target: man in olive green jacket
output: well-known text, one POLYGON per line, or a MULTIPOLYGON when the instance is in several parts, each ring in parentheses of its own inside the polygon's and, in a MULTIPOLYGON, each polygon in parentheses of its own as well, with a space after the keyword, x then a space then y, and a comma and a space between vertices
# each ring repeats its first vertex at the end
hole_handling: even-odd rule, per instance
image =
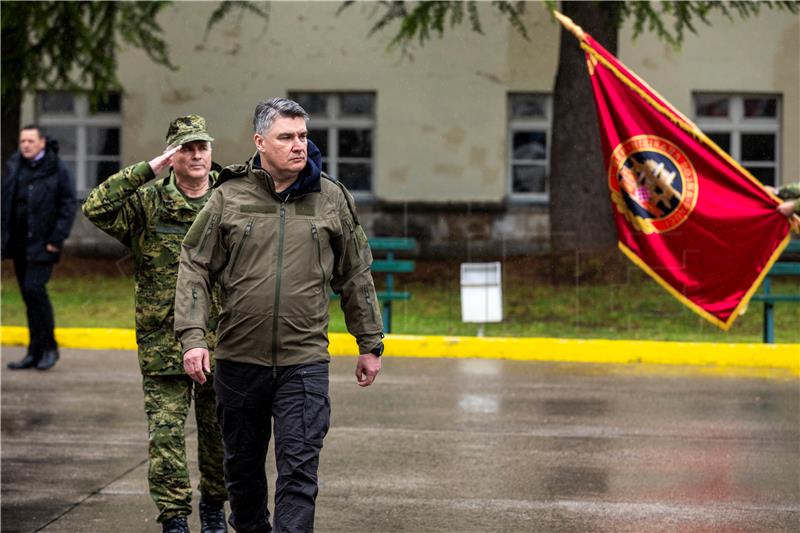
MULTIPOLYGON (((212 170, 211 141, 204 118, 195 115, 175 119, 170 125, 166 139, 167 149, 154 159, 130 166, 111 176, 92 191, 82 207, 84 214, 98 227, 130 248, 135 264, 136 333, 149 431, 149 482, 151 495, 159 511, 158 519, 165 532, 188 532, 186 516, 191 513, 192 494, 186 456, 184 427, 193 394, 198 431, 198 454, 201 477, 200 517, 204 533, 226 532, 223 503, 227 499, 222 468, 223 448, 215 411, 216 399, 213 387, 194 384, 184 373, 182 353, 173 333, 173 306, 181 243, 186 233, 210 195, 210 186, 217 178, 218 170, 212 170), (171 166, 169 177, 150 183, 161 171, 171 166)), ((217 313, 215 308, 210 318, 214 321, 217 313)))
POLYGON ((329 286, 340 295, 348 329, 356 338, 360 353, 355 373, 360 386, 369 386, 378 374, 383 346, 382 322, 370 269, 372 259, 365 233, 359 223, 352 197, 344 187, 321 173, 321 153, 307 138, 307 114, 298 103, 284 99, 273 99, 257 105, 254 118, 256 153, 246 164, 224 168, 211 197, 184 240, 175 299, 175 331, 183 346, 185 372, 202 384, 209 367, 205 337, 212 282, 218 279, 222 296, 214 381, 218 397, 218 413, 225 445, 225 476, 232 511, 229 523, 238 531, 264 532, 273 530, 293 533, 313 530, 319 455, 329 422, 328 371, 328 320, 329 286), (270 527, 264 466, 270 435, 270 420, 274 418, 277 471, 274 519, 270 527))

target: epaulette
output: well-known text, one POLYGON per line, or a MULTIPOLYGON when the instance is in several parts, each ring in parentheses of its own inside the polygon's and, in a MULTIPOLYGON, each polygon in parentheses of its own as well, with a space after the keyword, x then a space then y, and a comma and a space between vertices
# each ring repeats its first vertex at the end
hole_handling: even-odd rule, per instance
POLYGON ((321 172, 321 177, 325 178, 337 185, 341 190, 344 195, 349 209, 352 217, 356 226, 360 225, 356 211, 355 203, 354 199, 352 195, 342 182, 328 175, 324 172, 321 172))
POLYGON ((226 167, 220 172, 217 180, 212 187, 218 187, 224 182, 229 180, 243 177, 247 175, 247 170, 248 168, 246 164, 237 164, 233 165, 230 165, 226 167))

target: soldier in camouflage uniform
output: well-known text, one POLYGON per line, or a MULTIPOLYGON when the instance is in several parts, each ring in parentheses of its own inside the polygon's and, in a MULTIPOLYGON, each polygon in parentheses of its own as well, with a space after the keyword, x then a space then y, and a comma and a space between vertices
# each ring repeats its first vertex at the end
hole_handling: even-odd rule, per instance
MULTIPOLYGON (((170 125, 166 139, 167 149, 159 157, 130 166, 111 176, 93 190, 82 207, 84 214, 98 227, 130 248, 135 262, 136 333, 149 431, 149 483, 151 495, 159 511, 158 518, 165 532, 188 532, 186 516, 190 514, 192 493, 187 467, 184 424, 194 395, 198 435, 201 503, 200 516, 204 533, 227 532, 223 502, 227 500, 223 472, 223 447, 215 410, 216 398, 213 386, 196 384, 184 372, 181 348, 173 333, 173 306, 181 245, 184 236, 209 197, 211 185, 216 181, 220 167, 211 161, 211 138, 207 132, 205 120, 195 114, 175 119, 170 125), (150 183, 160 172, 171 166, 169 177, 150 183)), ((213 342, 216 314, 211 312, 208 341, 213 342)), ((205 371, 211 373, 210 362, 205 371)))

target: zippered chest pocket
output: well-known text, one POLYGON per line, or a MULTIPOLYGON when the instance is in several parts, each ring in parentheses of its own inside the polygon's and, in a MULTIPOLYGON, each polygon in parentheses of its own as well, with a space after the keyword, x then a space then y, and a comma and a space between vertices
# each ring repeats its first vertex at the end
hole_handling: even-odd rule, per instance
POLYGON ((239 242, 234 245, 229 265, 227 270, 229 279, 235 272, 236 265, 239 261, 242 254, 246 247, 255 223, 255 217, 251 217, 245 225, 239 242))
POLYGON ((327 277, 323 262, 323 255, 322 251, 323 245, 322 246, 320 231, 316 223, 312 222, 311 225, 311 234, 315 250, 316 263, 319 269, 319 273, 321 277, 321 285, 320 289, 323 294, 326 290, 327 282, 327 277))

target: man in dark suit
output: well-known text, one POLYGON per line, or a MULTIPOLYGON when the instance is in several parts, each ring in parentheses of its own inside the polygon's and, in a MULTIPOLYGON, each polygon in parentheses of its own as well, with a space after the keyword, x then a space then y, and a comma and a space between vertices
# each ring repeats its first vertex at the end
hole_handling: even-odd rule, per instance
POLYGON ((69 233, 76 209, 75 191, 69 170, 57 156, 58 146, 56 142, 45 137, 38 126, 30 125, 22 128, 19 137, 19 151, 10 158, 2 178, 2 259, 13 259, 16 277, 26 308, 30 339, 27 353, 21 361, 9 363, 8 368, 16 370, 35 367, 40 370, 47 370, 55 364, 59 356, 54 334, 54 319, 52 306, 46 289, 54 264, 58 261, 63 244, 69 233))

